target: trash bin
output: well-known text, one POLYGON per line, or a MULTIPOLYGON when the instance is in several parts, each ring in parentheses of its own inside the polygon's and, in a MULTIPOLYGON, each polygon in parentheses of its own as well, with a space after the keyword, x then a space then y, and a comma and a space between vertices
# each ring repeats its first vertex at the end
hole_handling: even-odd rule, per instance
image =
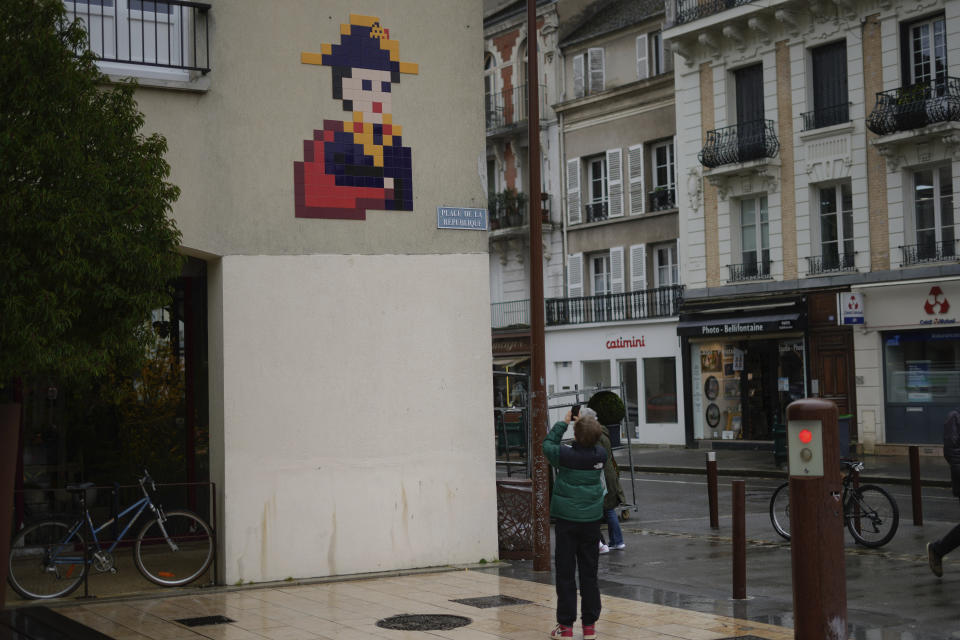
POLYGON ((774 456, 775 466, 780 467, 786 465, 788 460, 786 425, 779 423, 774 423, 772 427, 773 440, 774 444, 774 456))
POLYGON ((838 434, 839 452, 841 458, 850 458, 850 429, 853 416, 849 414, 838 416, 838 434))

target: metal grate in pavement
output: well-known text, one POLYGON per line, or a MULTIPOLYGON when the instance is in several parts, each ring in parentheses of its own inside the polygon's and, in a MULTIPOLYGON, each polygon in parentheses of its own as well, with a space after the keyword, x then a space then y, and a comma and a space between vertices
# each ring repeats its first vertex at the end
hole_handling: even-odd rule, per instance
POLYGON ((190 618, 178 619, 174 621, 189 627, 224 624, 236 622, 235 621, 222 615, 215 615, 213 616, 207 616, 190 618))
POLYGON ((445 614, 402 614, 379 620, 375 623, 377 627, 396 630, 413 631, 448 630, 468 625, 473 621, 467 617, 445 614))
POLYGON ((493 595, 495 596, 478 597, 462 599, 455 599, 450 601, 483 609, 504 606, 526 604, 531 604, 531 601, 504 595, 493 595))

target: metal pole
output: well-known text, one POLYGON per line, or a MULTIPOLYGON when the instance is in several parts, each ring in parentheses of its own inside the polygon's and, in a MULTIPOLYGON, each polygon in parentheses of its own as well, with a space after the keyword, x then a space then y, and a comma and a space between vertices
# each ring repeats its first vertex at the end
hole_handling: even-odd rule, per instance
POLYGON ((533 444, 534 542, 534 571, 550 571, 550 549, 548 471, 546 459, 540 446, 547 434, 547 410, 545 376, 543 261, 540 197, 541 190, 539 129, 538 56, 536 14, 535 0, 527 0, 528 100, 528 131, 529 227, 532 365, 531 372, 531 399, 532 409, 531 428, 533 444))
POLYGON ((706 467, 707 474, 710 527, 714 529, 719 529, 718 506, 718 477, 716 457, 716 452, 711 451, 706 454, 707 458, 706 467))
POLYGON ((919 450, 918 446, 909 446, 909 453, 910 473, 912 493, 912 505, 913 525, 918 526, 923 526, 921 481, 919 465, 919 450))
POLYGON ((733 581, 732 598, 741 600, 746 598, 746 548, 745 525, 745 481, 735 479, 732 483, 733 536, 733 581))

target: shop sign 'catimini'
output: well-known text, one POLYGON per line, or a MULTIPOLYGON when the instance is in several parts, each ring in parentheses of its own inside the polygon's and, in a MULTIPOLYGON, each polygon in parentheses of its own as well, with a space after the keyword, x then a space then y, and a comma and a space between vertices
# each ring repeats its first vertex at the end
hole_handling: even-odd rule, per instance
POLYGON ((615 349, 630 348, 645 347, 645 337, 643 336, 638 337, 633 337, 625 339, 622 337, 612 340, 608 340, 606 343, 606 349, 615 349))

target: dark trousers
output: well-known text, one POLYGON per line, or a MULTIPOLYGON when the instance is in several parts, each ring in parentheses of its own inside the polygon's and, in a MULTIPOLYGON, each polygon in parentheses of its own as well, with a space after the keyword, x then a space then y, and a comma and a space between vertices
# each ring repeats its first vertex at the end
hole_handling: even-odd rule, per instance
POLYGON ((579 573, 579 587, 581 602, 581 620, 583 625, 593 625, 600 615, 601 605, 597 574, 598 570, 600 529, 600 522, 574 522, 557 518, 555 528, 555 555, 557 606, 557 623, 571 627, 576 620, 577 604, 577 573, 579 573))
POLYGON ((937 555, 942 557, 948 554, 960 546, 960 525, 957 525, 938 540, 932 543, 932 547, 937 555))

